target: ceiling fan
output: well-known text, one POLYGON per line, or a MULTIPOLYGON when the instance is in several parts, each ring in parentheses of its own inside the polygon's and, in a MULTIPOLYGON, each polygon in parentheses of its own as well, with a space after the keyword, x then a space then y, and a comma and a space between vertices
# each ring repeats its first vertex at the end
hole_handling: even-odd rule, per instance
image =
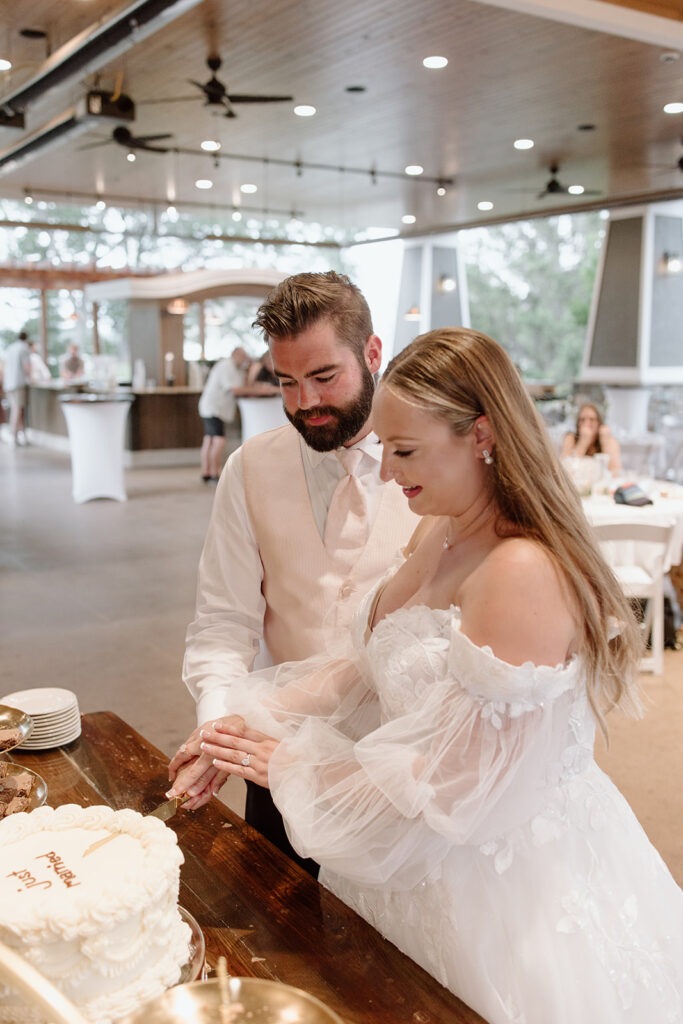
POLYGON ((150 142, 158 142, 172 138, 172 134, 168 133, 145 135, 133 135, 127 127, 118 125, 114 128, 110 137, 79 147, 80 150, 87 150, 115 142, 130 151, 137 150, 152 152, 165 153, 169 152, 168 147, 151 146, 150 142))
POLYGON ((545 185, 542 191, 537 195, 537 199, 542 199, 547 196, 560 195, 573 195, 594 196, 603 194, 598 190, 593 190, 585 189, 579 193, 570 192, 571 186, 567 186, 561 183, 557 177, 560 167, 556 164, 552 164, 549 169, 551 176, 545 185))
POLYGON ((195 80, 187 80, 201 92, 190 96, 171 97, 160 99, 154 99, 140 102, 145 104, 189 101, 204 98, 204 105, 209 107, 222 108, 225 117, 237 117, 231 104, 253 103, 292 102, 293 96, 274 95, 236 94, 228 93, 226 86, 215 76, 222 64, 222 59, 216 54, 211 54, 207 59, 207 64, 212 74, 211 78, 204 84, 195 80))

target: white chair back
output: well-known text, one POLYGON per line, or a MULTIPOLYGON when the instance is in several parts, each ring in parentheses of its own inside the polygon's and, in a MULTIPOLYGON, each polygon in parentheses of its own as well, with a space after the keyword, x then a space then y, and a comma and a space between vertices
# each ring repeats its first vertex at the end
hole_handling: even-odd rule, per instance
POLYGON ((672 520, 663 524, 628 522, 611 522, 595 525, 593 529, 605 558, 613 570, 627 598, 647 601, 643 624, 645 641, 651 635, 651 656, 642 659, 641 670, 661 674, 663 668, 664 626, 663 578, 667 555, 676 523, 672 520))

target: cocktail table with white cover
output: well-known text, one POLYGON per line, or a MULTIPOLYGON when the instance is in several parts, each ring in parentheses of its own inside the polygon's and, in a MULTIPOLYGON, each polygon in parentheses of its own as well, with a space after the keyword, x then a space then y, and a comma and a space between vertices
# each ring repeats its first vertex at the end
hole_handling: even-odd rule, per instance
POLYGON ((271 397, 239 397, 237 401, 241 422, 241 438, 243 442, 255 435, 288 423, 284 412, 282 400, 278 395, 271 397))
MULTIPOLYGON (((664 572, 668 572, 672 566, 679 565, 683 560, 683 494, 679 494, 680 488, 673 488, 673 496, 663 497, 658 493, 653 494, 653 504, 640 507, 618 504, 608 497, 591 497, 583 500, 583 507, 589 521, 592 525, 611 523, 651 523, 664 526, 673 520, 674 526, 664 562, 664 572)), ((639 550, 637 541, 623 541, 608 547, 608 560, 612 561, 612 553, 615 560, 613 564, 639 564, 647 567, 647 551, 646 546, 639 550)), ((670 485, 662 484, 661 488, 670 488, 670 485)))
POLYGON ((124 451, 125 429, 127 414, 133 399, 132 395, 113 392, 105 394, 70 394, 60 396, 60 403, 65 416, 70 441, 72 470, 72 492, 75 503, 81 503, 97 498, 110 498, 120 501, 127 500, 124 476, 124 451))

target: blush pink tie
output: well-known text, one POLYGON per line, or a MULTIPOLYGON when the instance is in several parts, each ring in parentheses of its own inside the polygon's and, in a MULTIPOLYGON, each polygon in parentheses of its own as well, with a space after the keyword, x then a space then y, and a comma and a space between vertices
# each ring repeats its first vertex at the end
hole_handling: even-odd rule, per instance
POLYGON ((347 474, 340 480, 333 494, 326 520, 324 539, 326 549, 334 558, 343 562, 350 568, 366 543, 368 531, 367 503, 364 491, 356 474, 362 457, 362 451, 341 449, 337 454, 347 474))

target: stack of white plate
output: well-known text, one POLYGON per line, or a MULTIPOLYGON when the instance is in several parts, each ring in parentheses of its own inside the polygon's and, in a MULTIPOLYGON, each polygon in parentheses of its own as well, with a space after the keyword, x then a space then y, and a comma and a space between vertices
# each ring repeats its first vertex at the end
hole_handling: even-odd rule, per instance
POLYGON ((34 728, 18 749, 29 750, 44 750, 68 744, 81 735, 81 718, 76 694, 69 690, 60 688, 35 688, 11 693, 1 698, 0 702, 25 712, 31 717, 34 723, 34 728))

